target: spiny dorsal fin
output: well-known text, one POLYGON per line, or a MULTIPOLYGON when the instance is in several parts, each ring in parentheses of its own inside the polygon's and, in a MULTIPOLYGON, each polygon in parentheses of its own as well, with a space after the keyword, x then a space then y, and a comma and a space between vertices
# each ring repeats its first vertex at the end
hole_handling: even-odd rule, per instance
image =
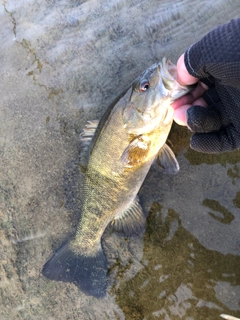
POLYGON ((89 152, 89 148, 93 137, 96 131, 99 121, 97 120, 91 120, 93 121, 88 121, 80 135, 80 156, 79 154, 80 161, 80 165, 84 167, 86 167, 88 162, 89 152))
POLYGON ((164 144, 162 148, 160 150, 156 158, 156 160, 154 164, 155 166, 155 168, 159 169, 163 172, 169 174, 176 174, 179 170, 179 165, 177 160, 173 152, 167 144, 164 144))
POLYGON ((139 201, 138 197, 136 197, 127 210, 122 213, 119 217, 116 217, 111 221, 110 226, 115 230, 119 232, 124 232, 126 236, 137 235, 141 234, 145 229, 146 218, 142 208, 140 204, 139 205, 139 201))
POLYGON ((91 120, 93 121, 88 121, 83 130, 80 134, 80 140, 81 144, 86 145, 86 144, 91 142, 92 138, 94 135, 99 122, 98 120, 91 120))

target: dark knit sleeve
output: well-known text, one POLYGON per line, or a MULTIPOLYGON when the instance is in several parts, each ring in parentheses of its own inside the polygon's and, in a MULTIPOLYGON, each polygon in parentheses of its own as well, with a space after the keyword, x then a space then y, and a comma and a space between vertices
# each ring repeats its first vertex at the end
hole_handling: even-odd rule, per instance
POLYGON ((187 69, 190 74, 200 79, 203 78, 207 78, 212 75, 214 78, 221 79, 221 84, 228 85, 240 88, 240 19, 232 19, 229 23, 221 25, 211 31, 207 34, 199 41, 194 44, 185 52, 184 61, 187 69))

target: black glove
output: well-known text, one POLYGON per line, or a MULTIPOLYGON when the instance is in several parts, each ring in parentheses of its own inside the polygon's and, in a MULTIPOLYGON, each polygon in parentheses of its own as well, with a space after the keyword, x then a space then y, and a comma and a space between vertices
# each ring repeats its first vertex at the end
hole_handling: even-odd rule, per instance
POLYGON ((190 107, 187 112, 187 122, 188 126, 194 133, 191 139, 191 147, 195 150, 208 153, 219 153, 233 150, 240 147, 240 39, 240 19, 233 19, 230 23, 220 26, 209 33, 187 50, 184 57, 185 64, 187 69, 190 74, 198 78, 203 82, 208 85, 209 89, 205 93, 203 97, 209 107, 194 106, 190 107))

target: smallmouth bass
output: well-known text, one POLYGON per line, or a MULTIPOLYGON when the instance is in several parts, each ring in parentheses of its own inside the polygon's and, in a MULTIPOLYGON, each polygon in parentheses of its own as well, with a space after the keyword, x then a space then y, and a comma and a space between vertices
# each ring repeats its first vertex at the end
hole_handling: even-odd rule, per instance
POLYGON ((86 160, 86 166, 82 212, 76 233, 71 239, 60 247, 43 267, 43 275, 50 279, 58 281, 72 282, 87 294, 97 297, 105 296, 107 288, 107 261, 101 246, 101 236, 109 223, 116 231, 123 231, 126 235, 137 234, 144 230, 146 218, 138 199, 137 194, 150 168, 153 163, 164 168, 166 172, 175 173, 179 170, 178 163, 172 151, 165 143, 173 122, 173 109, 171 105, 172 101, 189 92, 190 88, 179 85, 176 80, 176 66, 164 57, 161 62, 153 65, 146 70, 139 76, 113 105, 109 107, 100 121, 90 121, 86 126, 81 136, 82 153, 86 160))

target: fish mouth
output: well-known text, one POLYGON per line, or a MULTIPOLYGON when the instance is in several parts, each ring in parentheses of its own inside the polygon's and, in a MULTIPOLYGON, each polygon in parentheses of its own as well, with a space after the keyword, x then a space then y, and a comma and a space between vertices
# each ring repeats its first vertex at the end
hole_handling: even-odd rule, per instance
POLYGON ((171 95, 172 101, 174 101, 179 98, 193 90, 197 85, 197 83, 193 84, 194 85, 184 86, 180 85, 177 81, 177 69, 176 65, 171 62, 168 58, 164 57, 162 60, 161 67, 162 65, 161 71, 162 81, 166 89, 170 91, 171 95))
POLYGON ((176 65, 173 64, 168 58, 164 57, 163 56, 162 63, 162 75, 163 77, 169 79, 167 80, 174 81, 176 79, 177 75, 177 70, 176 65))

